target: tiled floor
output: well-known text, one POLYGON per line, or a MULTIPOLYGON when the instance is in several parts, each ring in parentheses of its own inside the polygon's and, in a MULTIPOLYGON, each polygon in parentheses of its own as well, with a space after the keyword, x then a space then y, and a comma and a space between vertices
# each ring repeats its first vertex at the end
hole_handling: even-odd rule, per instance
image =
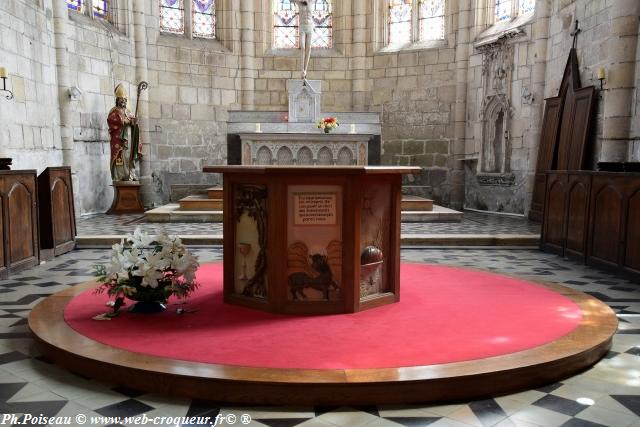
MULTIPOLYGON (((531 222, 521 217, 486 214, 472 211, 465 211, 463 220, 459 223, 403 223, 401 227, 401 234, 531 234, 538 235, 540 231, 540 224, 531 222)), ((171 234, 190 235, 222 234, 222 223, 147 223, 142 215, 124 215, 120 216, 99 214, 77 218, 78 235, 93 235, 97 234, 110 235, 127 233, 137 226, 141 227, 149 233, 155 233, 162 228, 171 234)))
MULTIPOLYGON (((30 310, 43 297, 89 279, 92 265, 106 260, 107 250, 78 250, 55 259, 0 283, 0 414, 15 414, 23 421, 22 414, 49 416, 125 416, 137 415, 177 417, 182 416, 205 416, 232 419, 237 416, 235 425, 242 425, 240 416, 247 414, 252 418, 251 425, 290 426, 487 426, 640 426, 640 287, 597 270, 534 250, 464 249, 407 249, 402 251, 403 259, 409 261, 474 267, 561 283, 596 296, 607 303, 618 313, 620 328, 615 337, 612 352, 593 368, 579 375, 540 389, 479 401, 440 405, 420 405, 364 407, 239 407, 215 402, 193 401, 144 393, 79 377, 50 364, 38 355, 25 321, 30 310)), ((220 248, 194 248, 204 262, 222 259, 220 248)), ((103 424, 122 425, 105 420, 103 424)), ((82 425, 73 418, 71 425, 82 425)))

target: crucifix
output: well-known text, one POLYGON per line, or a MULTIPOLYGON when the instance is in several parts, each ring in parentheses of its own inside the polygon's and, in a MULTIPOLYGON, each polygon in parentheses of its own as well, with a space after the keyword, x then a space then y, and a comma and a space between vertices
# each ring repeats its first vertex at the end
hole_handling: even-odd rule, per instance
POLYGON ((577 39, 578 35, 583 31, 579 28, 579 22, 580 21, 576 20, 574 29, 570 34, 573 38, 573 42, 572 47, 575 49, 577 46, 577 39))

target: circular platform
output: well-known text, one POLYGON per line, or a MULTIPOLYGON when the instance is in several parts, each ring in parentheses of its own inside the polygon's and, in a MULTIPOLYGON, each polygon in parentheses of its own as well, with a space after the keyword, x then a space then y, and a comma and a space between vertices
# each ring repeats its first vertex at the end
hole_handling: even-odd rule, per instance
POLYGON ((173 309, 158 315, 137 315, 129 312, 111 321, 97 322, 90 318, 106 310, 106 297, 92 294, 93 283, 83 284, 49 297, 33 309, 28 322, 43 353, 57 363, 81 374, 144 390, 207 399, 249 403, 296 404, 348 404, 401 403, 467 399, 510 392, 555 381, 589 367, 606 354, 618 322, 611 308, 594 298, 558 285, 540 284, 496 274, 465 269, 419 264, 402 264, 401 272, 403 293, 400 303, 349 315, 317 316, 285 316, 222 304, 222 269, 220 264, 202 266, 198 276, 203 285, 187 306, 194 313, 178 316, 173 309))

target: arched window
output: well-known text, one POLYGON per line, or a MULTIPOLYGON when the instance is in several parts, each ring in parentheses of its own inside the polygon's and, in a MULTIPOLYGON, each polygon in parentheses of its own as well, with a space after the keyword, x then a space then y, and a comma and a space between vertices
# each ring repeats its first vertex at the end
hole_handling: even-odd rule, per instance
POLYGON ((312 47, 317 48, 332 48, 332 14, 331 5, 328 0, 315 0, 313 4, 312 18, 315 26, 314 33, 312 37, 312 47))
POLYGON ((179 34, 184 34, 184 18, 185 14, 184 7, 184 0, 160 0, 160 27, 162 32, 165 32, 179 34))
POLYGON ((505 21, 518 16, 533 12, 535 8, 535 0, 495 0, 495 22, 505 21))
POLYGON ((412 0, 389 0, 389 36, 388 40, 390 45, 401 45, 410 43, 412 40, 412 23, 413 9, 412 0))
POLYGON ((193 37, 208 38, 215 38, 215 0, 193 0, 192 17, 193 33, 192 31, 193 37))
POLYGON ((74 10, 80 12, 82 9, 82 0, 67 0, 67 4, 69 9, 74 10))
POLYGON ((525 14, 531 12, 533 12, 535 8, 535 0, 520 0, 519 3, 519 13, 520 15, 525 14))
MULTIPOLYGON (((275 48, 280 49, 287 49, 296 48, 300 47, 299 19, 297 7, 294 0, 275 0, 274 8, 273 35, 273 43, 275 48)), ((331 4, 330 0, 308 0, 311 6, 312 16, 315 26, 311 44, 312 48, 331 48, 333 43, 332 33, 333 27, 333 18, 331 4)))
POLYGON ((160 0, 160 28, 162 32, 177 34, 185 34, 192 37, 212 39, 216 37, 216 15, 215 0, 160 0), (186 25, 185 16, 191 16, 190 26, 186 25))
POLYGON ((420 41, 440 40, 444 38, 444 26, 445 4, 444 0, 420 0, 419 17, 419 21, 420 41))
POLYGON ((445 31, 445 0, 389 0, 388 7, 388 44, 394 46, 402 46, 412 43, 439 40, 444 39, 445 31))
POLYGON ((95 17, 107 19, 108 15, 108 0, 85 0, 85 4, 82 0, 67 0, 67 5, 69 9, 82 13, 87 14, 91 13, 95 17), (90 3, 91 5, 90 10, 86 9, 90 3))

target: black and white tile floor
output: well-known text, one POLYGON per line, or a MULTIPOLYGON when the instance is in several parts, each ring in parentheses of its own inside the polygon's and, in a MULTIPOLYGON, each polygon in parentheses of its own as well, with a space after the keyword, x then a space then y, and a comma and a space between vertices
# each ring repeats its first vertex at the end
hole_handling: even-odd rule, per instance
MULTIPOLYGON (((363 407, 245 407, 147 394, 73 375, 49 363, 38 355, 26 323, 30 309, 44 297, 89 279, 92 265, 106 260, 107 250, 78 250, 26 271, 8 280, 0 281, 0 425, 11 425, 11 419, 3 424, 4 417, 14 414, 23 422, 25 413, 35 416, 127 416, 138 415, 175 417, 186 416, 238 416, 235 425, 241 425, 240 416, 248 413, 254 426, 350 426, 522 426, 589 426, 640 427, 640 288, 638 284, 619 279, 597 270, 534 250, 464 249, 405 249, 401 255, 407 261, 467 266, 561 283, 596 296, 610 305, 618 314, 620 325, 610 354, 595 366, 582 374, 542 388, 480 401, 440 405, 422 405, 363 407)), ((222 259, 220 248, 195 248, 202 262, 222 259)), ((81 425, 73 419, 71 425, 81 425)), ((104 422, 111 425, 123 424, 104 422)))
MULTIPOLYGON (((465 211, 463 220, 458 223, 401 223, 401 234, 525 234, 540 235, 540 224, 529 221, 525 218, 521 217, 485 214, 473 211, 465 211)), ((149 233, 156 233, 161 229, 165 229, 169 234, 188 235, 222 235, 222 223, 147 223, 142 215, 123 215, 119 216, 99 214, 77 218, 78 235, 116 235, 128 233, 138 226, 149 233)))

